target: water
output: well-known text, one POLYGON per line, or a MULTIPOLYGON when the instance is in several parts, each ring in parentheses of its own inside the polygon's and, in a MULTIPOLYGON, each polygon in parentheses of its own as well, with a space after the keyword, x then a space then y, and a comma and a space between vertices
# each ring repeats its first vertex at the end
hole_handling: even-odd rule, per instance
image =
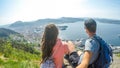
MULTIPOLYGON (((113 45, 120 46, 120 37, 118 37, 118 34, 120 34, 120 25, 119 24, 115 24, 103 23, 97 22, 97 35, 101 36, 106 42, 113 45)), ((80 22, 71 23, 67 23, 61 24, 59 25, 66 25, 69 27, 65 30, 61 31, 60 32, 59 36, 63 39, 70 40, 75 40, 83 38, 83 39, 87 39, 88 37, 88 36, 85 31, 84 26, 84 22, 80 21, 80 22)))

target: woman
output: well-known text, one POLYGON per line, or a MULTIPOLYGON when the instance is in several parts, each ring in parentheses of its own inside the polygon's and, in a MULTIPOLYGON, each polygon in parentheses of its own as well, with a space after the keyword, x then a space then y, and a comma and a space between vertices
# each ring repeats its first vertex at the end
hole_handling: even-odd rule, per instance
POLYGON ((45 62, 47 61, 45 60, 47 60, 51 57, 52 57, 55 64, 55 68, 62 68, 63 59, 64 55, 68 53, 69 51, 68 47, 65 42, 64 44, 61 40, 61 39, 58 38, 58 36, 59 32, 57 27, 53 24, 48 24, 45 28, 44 34, 43 35, 41 45, 42 45, 41 49, 42 47, 41 51, 42 49, 42 59, 41 64, 45 62))

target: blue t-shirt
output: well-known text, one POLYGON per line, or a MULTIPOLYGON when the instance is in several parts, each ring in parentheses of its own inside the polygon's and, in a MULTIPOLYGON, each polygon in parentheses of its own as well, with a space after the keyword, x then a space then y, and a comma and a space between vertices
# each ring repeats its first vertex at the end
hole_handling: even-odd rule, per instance
POLYGON ((92 38, 97 35, 94 35, 94 36, 86 40, 85 44, 85 48, 83 54, 81 54, 78 64, 80 64, 82 61, 82 57, 83 59, 84 53, 85 51, 89 51, 92 52, 92 56, 90 60, 90 63, 88 64, 92 64, 97 58, 99 53, 98 54, 100 46, 98 42, 94 39, 92 38))

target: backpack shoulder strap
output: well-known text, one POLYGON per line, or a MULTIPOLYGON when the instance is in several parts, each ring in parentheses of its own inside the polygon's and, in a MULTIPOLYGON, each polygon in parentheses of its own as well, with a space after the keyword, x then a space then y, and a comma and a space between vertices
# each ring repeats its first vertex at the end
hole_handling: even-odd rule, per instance
POLYGON ((98 59, 100 54, 101 46, 100 42, 96 36, 95 37, 94 35, 92 39, 96 40, 98 43, 99 44, 99 48, 98 53, 99 53, 97 58, 93 61, 94 62, 87 67, 89 68, 95 68, 94 65, 94 64, 97 60, 98 59))

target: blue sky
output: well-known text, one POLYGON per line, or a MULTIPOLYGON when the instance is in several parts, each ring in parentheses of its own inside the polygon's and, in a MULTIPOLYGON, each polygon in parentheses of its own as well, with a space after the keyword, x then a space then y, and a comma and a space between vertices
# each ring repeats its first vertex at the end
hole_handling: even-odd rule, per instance
POLYGON ((0 25, 10 24, 14 22, 19 20, 24 21, 31 21, 39 19, 47 18, 51 18, 68 17, 90 17, 95 18, 93 17, 102 18, 119 19, 120 21, 120 0, 0 0, 0 25))

